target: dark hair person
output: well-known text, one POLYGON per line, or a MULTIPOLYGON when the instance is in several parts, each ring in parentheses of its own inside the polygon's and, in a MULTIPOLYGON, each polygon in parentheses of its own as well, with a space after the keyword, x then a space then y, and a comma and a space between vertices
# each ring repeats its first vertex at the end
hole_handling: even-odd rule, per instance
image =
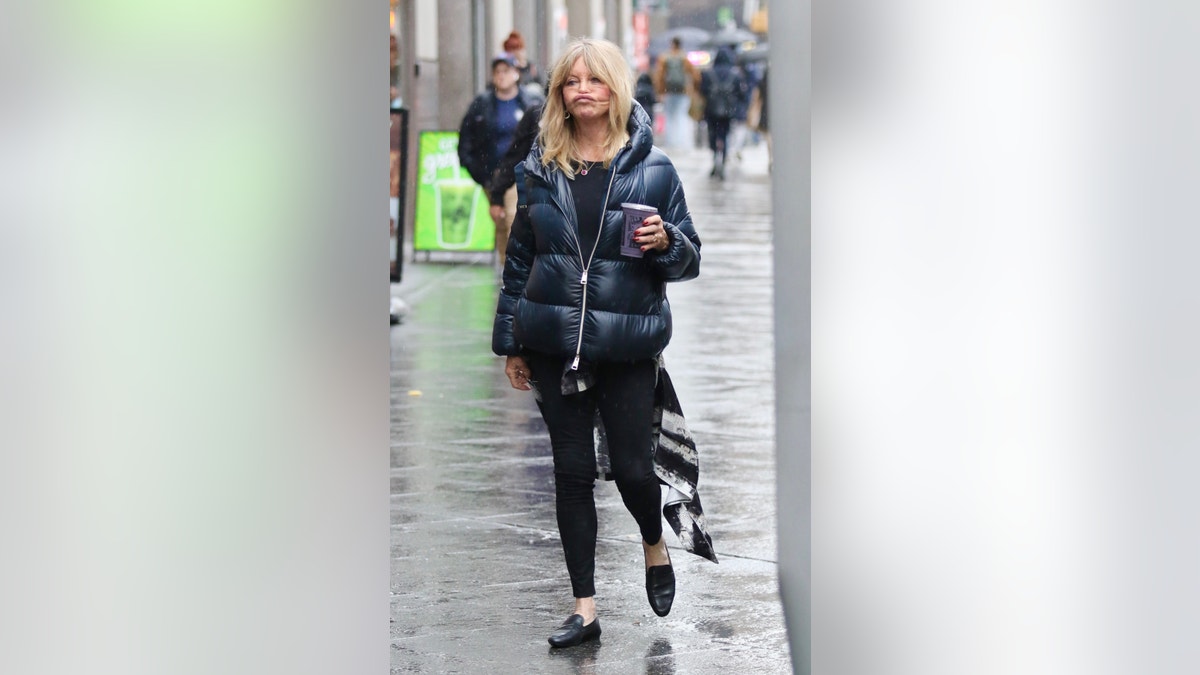
MULTIPOLYGON (((514 389, 532 390, 549 432, 554 463, 557 521, 574 599, 572 614, 548 640, 553 647, 568 647, 600 636, 595 599, 595 554, 598 525, 593 491, 598 469, 593 427, 599 415, 611 472, 626 507, 640 529, 645 563, 647 598, 657 616, 669 613, 675 593, 675 578, 662 529, 663 505, 655 448, 659 419, 666 428, 659 398, 667 379, 658 359, 671 337, 671 316, 664 283, 691 279, 699 275, 700 241, 693 226, 678 175, 669 158, 654 146, 650 116, 632 100, 632 74, 619 48, 604 40, 581 39, 571 42, 553 68, 537 141, 517 172, 521 194, 504 271, 493 335, 493 351, 507 357, 505 371, 514 389), (657 209, 636 227, 632 247, 622 254, 623 203, 634 202, 657 209)), ((683 518, 692 518, 692 535, 684 548, 715 561, 696 497, 683 518)), ((680 517, 667 516, 678 534, 680 517)))
MULTIPOLYGON (((518 84, 519 72, 515 61, 511 55, 503 52, 492 59, 492 79, 489 87, 474 98, 461 120, 458 150, 460 164, 467 169, 472 179, 490 194, 490 183, 493 173, 512 143, 520 120, 537 103, 528 98, 518 84)), ((509 233, 509 221, 502 208, 489 210, 496 227, 496 248, 500 264, 503 265, 509 233)))
POLYGON ((705 102, 705 116, 710 148, 713 154, 713 167, 709 175, 724 180, 726 163, 728 156, 729 137, 732 121, 738 117, 739 111, 744 111, 749 101, 748 90, 745 77, 740 68, 736 66, 732 49, 723 46, 716 54, 712 68, 702 73, 701 92, 705 102))

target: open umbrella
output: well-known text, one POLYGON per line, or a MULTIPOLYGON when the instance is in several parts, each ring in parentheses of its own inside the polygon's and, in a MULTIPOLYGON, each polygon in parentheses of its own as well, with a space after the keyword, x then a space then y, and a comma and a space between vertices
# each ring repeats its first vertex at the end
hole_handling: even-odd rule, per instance
POLYGON ((748 43, 756 43, 760 40, 757 35, 747 30, 736 28, 729 28, 713 33, 708 40, 704 43, 702 48, 707 49, 716 49, 721 47, 730 46, 734 47, 748 43))
POLYGON ((756 46, 744 50, 737 54, 737 60, 739 64, 744 64, 767 61, 769 57, 769 48, 768 44, 764 42, 760 42, 756 46))
POLYGON ((702 49, 711 36, 708 31, 694 27, 686 26, 669 29, 658 34, 651 39, 648 46, 648 52, 651 58, 670 50, 672 38, 678 37, 681 42, 681 47, 685 52, 702 49))

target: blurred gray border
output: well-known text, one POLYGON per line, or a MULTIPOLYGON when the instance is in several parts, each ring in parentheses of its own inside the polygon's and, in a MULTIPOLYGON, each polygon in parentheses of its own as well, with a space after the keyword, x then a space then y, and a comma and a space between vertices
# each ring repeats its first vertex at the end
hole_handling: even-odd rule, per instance
POLYGON ((811 72, 810 0, 772 3, 770 28, 772 64, 787 64, 786 70, 772 74, 769 102, 774 146, 773 188, 774 238, 774 291, 777 465, 778 551, 780 588, 787 625, 794 673, 805 675, 811 672, 811 553, 810 538, 811 376, 810 255, 811 201, 810 116, 811 72))

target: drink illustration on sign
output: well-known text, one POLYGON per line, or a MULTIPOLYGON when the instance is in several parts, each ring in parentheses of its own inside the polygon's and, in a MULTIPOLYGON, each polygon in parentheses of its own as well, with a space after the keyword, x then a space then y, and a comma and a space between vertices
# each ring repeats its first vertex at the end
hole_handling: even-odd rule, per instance
POLYGON ((468 246, 472 239, 474 221, 481 189, 474 181, 455 176, 455 178, 439 179, 434 185, 438 216, 437 227, 437 241, 440 248, 455 249, 468 246))
POLYGON ((414 251, 446 251, 451 252, 488 251, 494 247, 494 225, 489 214, 489 203, 485 192, 460 164, 457 151, 459 134, 454 131, 422 131, 419 138, 418 175, 414 224, 414 251))

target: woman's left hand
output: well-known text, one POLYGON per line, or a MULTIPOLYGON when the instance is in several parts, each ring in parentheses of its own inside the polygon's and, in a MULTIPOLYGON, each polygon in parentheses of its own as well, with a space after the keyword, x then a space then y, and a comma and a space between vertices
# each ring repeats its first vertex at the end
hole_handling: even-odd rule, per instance
POLYGON ((670 238, 659 215, 655 214, 644 219, 642 227, 635 231, 634 241, 638 243, 643 252, 653 250, 659 252, 666 251, 670 245, 670 238))

